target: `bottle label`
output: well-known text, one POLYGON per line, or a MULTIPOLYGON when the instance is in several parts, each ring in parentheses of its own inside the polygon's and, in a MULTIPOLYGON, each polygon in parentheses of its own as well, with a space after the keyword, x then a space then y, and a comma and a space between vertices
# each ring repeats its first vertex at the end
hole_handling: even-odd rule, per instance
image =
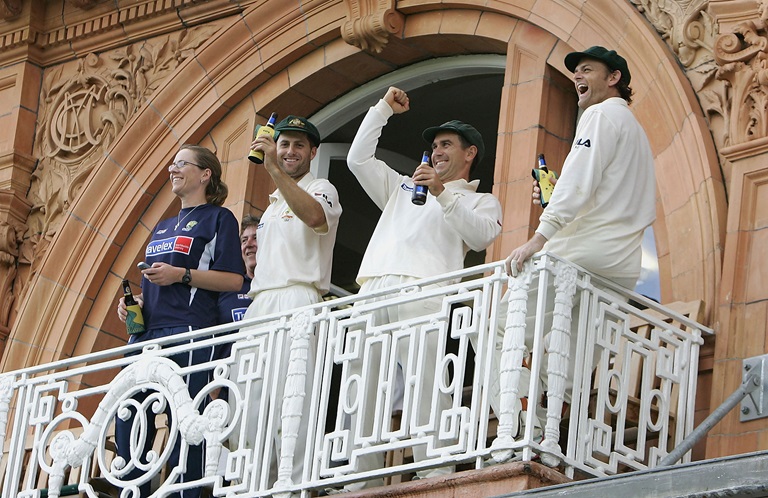
MULTIPOLYGON (((255 132, 254 138, 264 135, 275 136, 275 125, 277 118, 277 113, 272 113, 266 125, 258 127, 255 132)), ((258 164, 262 164, 264 160, 264 155, 263 151, 250 150, 248 158, 251 162, 258 164)))
POLYGON ((138 304, 127 306, 126 309, 128 314, 126 320, 127 333, 130 335, 140 334, 145 332, 145 326, 140 306, 138 304))

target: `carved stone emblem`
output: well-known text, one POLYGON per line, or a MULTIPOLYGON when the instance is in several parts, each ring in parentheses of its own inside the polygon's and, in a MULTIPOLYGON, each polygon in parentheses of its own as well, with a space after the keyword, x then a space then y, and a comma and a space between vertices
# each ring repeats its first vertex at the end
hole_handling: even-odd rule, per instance
POLYGON ((369 52, 377 53, 381 52, 388 41, 389 35, 400 31, 404 24, 404 16, 395 9, 395 0, 345 0, 348 13, 347 19, 342 26, 341 33, 344 40, 348 43, 369 52))
MULTIPOLYGON (((32 266, 27 281, 37 272, 36 266, 62 222, 64 214, 81 189, 85 180, 120 133, 127 122, 154 93, 195 50, 219 28, 213 23, 172 34, 162 38, 143 42, 100 55, 90 54, 72 63, 59 66, 46 72, 43 82, 39 123, 34 145, 34 152, 39 161, 32 175, 30 188, 27 198, 32 206, 21 251, 20 264, 32 266)), ((23 289, 27 282, 23 282, 17 287, 23 289)))

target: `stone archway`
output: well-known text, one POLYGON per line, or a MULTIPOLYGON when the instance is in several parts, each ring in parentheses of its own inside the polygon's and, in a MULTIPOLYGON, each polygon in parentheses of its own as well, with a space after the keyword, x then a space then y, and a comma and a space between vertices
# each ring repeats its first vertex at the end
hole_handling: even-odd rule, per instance
MULTIPOLYGON (((548 2, 548 13, 525 2, 511 2, 492 11, 469 2, 447 8, 427 2, 409 4, 383 31, 390 36, 377 45, 358 41, 381 38, 382 33, 346 35, 351 42, 382 48, 378 54, 366 53, 346 43, 339 35, 348 15, 346 2, 317 4, 305 12, 285 1, 280 12, 257 6, 222 27, 129 122, 105 158, 91 174, 48 251, 20 309, 3 360, 4 371, 91 352, 99 334, 120 334, 120 326, 113 317, 120 277, 130 273, 153 225, 166 214, 173 201, 162 168, 182 142, 199 142, 216 147, 229 170, 245 187, 229 202, 236 212, 254 199, 256 174, 242 165, 242 144, 249 140, 255 114, 290 104, 293 113, 311 114, 335 98, 366 81, 417 60, 456 53, 507 53, 507 73, 518 82, 547 77, 548 70, 568 74, 561 62, 566 52, 596 44, 614 47, 627 57, 633 72, 635 111, 649 134, 656 157, 659 180, 659 220, 656 226, 664 300, 703 298, 711 310, 720 273, 725 199, 714 146, 693 92, 664 43, 630 4, 617 1, 598 10, 586 3, 578 12, 566 1, 548 2)), ((500 258, 527 229, 531 217, 506 211, 514 220, 505 226, 505 235, 489 253, 500 258)), ((496 194, 509 200, 519 194, 518 180, 528 177, 528 167, 519 167, 497 180, 496 194)), ((521 86, 505 88, 504 130, 514 131, 515 98, 521 86)), ((510 135, 510 143, 498 147, 497 164, 514 164, 511 144, 518 138, 510 135)), ((541 138, 528 136, 528 146, 541 138)), ((391 8, 379 16, 392 16, 391 8)))

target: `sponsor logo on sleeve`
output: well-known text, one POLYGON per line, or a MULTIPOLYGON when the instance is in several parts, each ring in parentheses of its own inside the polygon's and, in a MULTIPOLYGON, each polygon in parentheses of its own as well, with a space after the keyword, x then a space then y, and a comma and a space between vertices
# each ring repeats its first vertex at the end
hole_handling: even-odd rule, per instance
POLYGON ((583 138, 579 138, 576 142, 576 146, 582 146, 587 148, 591 148, 591 143, 589 138, 585 139, 583 138))
POLYGON ((191 248, 194 238, 185 236, 177 236, 159 240, 151 241, 147 247, 145 253, 146 256, 150 256, 175 252, 188 255, 190 254, 191 248))
POLYGON ((313 195, 322 199, 329 207, 333 208, 333 203, 325 193, 317 192, 316 191, 313 195))

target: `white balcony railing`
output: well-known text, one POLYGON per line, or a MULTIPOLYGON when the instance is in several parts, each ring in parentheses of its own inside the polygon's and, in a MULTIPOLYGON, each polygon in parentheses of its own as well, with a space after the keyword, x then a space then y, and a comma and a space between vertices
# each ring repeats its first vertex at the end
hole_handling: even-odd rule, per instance
MULTIPOLYGON (((149 479, 162 490, 156 496, 185 487, 208 487, 212 496, 309 496, 312 491, 368 479, 407 474, 420 470, 456 465, 463 471, 510 460, 541 458, 543 463, 596 476, 652 467, 692 430, 699 346, 706 328, 651 301, 617 287, 546 253, 537 257, 518 278, 507 279, 501 263, 485 265, 365 296, 352 296, 237 324, 241 330, 226 335, 234 326, 222 326, 188 334, 211 346, 232 343, 232 354, 209 363, 182 369, 166 357, 190 348, 163 342, 144 345, 141 356, 124 356, 138 347, 129 346, 0 375, 0 447, 5 448, 0 468, 1 496, 40 497, 39 490, 48 487, 48 496, 57 496, 62 486, 78 487, 87 496, 98 496, 91 485, 104 483, 128 492, 149 479), (138 462, 116 458, 113 441, 115 417, 122 415, 137 393, 150 393, 148 404, 157 414, 169 409, 173 423, 160 435, 143 477, 127 483, 120 478, 138 462), (179 437, 183 447, 205 443, 206 476, 193 483, 178 483, 179 469, 167 468, 168 450, 179 437), (443 306, 426 316, 394 323, 374 323, 375 311, 420 300, 437 296, 443 306), (407 455, 388 467, 358 472, 357 458, 377 452, 407 455), (397 372, 396 347, 405 347, 410 356, 402 369, 404 381, 401 415, 395 408, 394 385, 397 372), (212 382, 192 400, 181 377, 193 371, 211 371, 212 382), (256 428, 255 450, 226 451, 234 441, 243 442, 239 429, 245 421, 256 428), (536 319, 529 319, 528 330, 535 332, 531 355, 523 365, 528 296, 536 297, 536 319), (353 392, 367 382, 366 376, 375 376, 375 402, 365 405, 353 392), (437 342, 436 372, 424 372, 426 341, 431 335, 437 342), (307 427, 306 451, 290 459, 300 427, 307 427), (428 421, 415 416, 420 399, 433 400, 428 421), (529 400, 546 400, 547 408, 520 410, 525 391, 529 400), (292 467, 303 460, 302 482, 291 482, 292 467), (353 432, 348 421, 355 415, 370 422, 353 432), (279 432, 284 443, 275 451, 267 434, 279 432), (287 379, 278 375, 282 358, 290 358, 287 379), (315 362, 307 357, 312 336, 318 341, 315 362), (251 398, 253 383, 261 382, 263 395, 257 400, 251 398), (312 391, 300 388, 311 364, 312 391), (569 341, 574 341, 573 375, 569 367, 569 341), (374 349, 382 358, 374 366, 366 362, 374 349), (436 400, 441 393, 451 404, 438 410, 436 400), (416 462, 406 456, 415 449, 425 455, 416 462), (221 389, 229 391, 229 403, 215 397, 221 389), (549 372, 546 394, 538 372, 549 372), (285 387, 285 399, 276 399, 277 387, 285 387), (310 398, 309 411, 301 409, 304 397, 310 398), (525 420, 525 429, 517 435, 519 419, 525 420), (501 300, 507 285, 511 288, 505 303, 501 300), (215 399, 205 406, 203 399, 210 394, 215 399), (355 374, 352 365, 365 366, 355 374)), ((141 441, 144 425, 136 424, 133 442, 141 441)))

